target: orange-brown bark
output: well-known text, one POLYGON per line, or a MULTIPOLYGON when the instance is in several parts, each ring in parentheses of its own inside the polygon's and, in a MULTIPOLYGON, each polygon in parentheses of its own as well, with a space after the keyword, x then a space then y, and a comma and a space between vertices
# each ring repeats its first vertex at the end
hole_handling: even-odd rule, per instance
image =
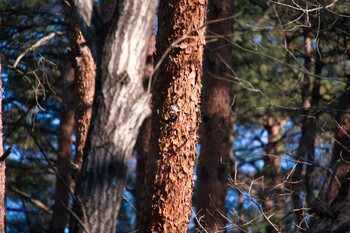
POLYGON ((72 39, 74 44, 75 62, 74 66, 75 76, 75 87, 77 95, 76 128, 76 154, 75 163, 77 171, 75 172, 79 173, 81 168, 87 136, 89 130, 92 113, 93 102, 95 91, 96 69, 96 65, 92 55, 91 51, 87 45, 86 46, 86 41, 79 28, 75 26, 73 30, 72 39))
POLYGON ((197 217, 200 221, 197 225, 197 230, 202 231, 215 232, 224 230, 226 223, 226 211, 225 202, 230 151, 232 147, 230 144, 230 136, 233 126, 231 112, 232 96, 231 85, 229 81, 230 73, 230 68, 232 64, 233 9, 233 0, 209 0, 207 35, 209 41, 205 48, 205 60, 206 64, 204 70, 203 82, 202 111, 202 123, 200 133, 200 143, 201 147, 197 172, 197 199, 196 203, 197 217), (210 20, 219 20, 217 23, 211 23, 210 20))
POLYGON ((69 215, 67 208, 69 205, 69 201, 71 178, 72 143, 72 139, 74 128, 74 115, 75 117, 73 99, 73 93, 74 71, 70 66, 68 72, 64 75, 61 96, 62 94, 62 105, 60 117, 60 125, 58 131, 58 148, 57 171, 55 190, 55 203, 53 207, 53 213, 51 218, 50 229, 49 231, 53 233, 63 233, 68 223, 69 215))
POLYGON ((204 35, 204 28, 207 5, 207 1, 203 0, 195 1, 182 0, 161 1, 159 11, 159 31, 157 35, 157 55, 165 57, 155 78, 152 102, 152 133, 150 147, 150 157, 148 162, 141 220, 140 232, 187 232, 192 205, 191 199, 192 195, 194 166, 196 158, 197 133, 200 119, 200 97, 204 35))
MULTIPOLYGON (((5 172, 6 168, 5 161, 0 161, 0 233, 5 233, 5 228, 6 204, 5 198, 6 198, 5 194, 6 188, 6 176, 5 172)), ((4 155, 3 154, 3 150, 2 131, 2 102, 0 98, 0 156, 4 155)), ((2 96, 2 80, 0 77, 0 96, 2 96)), ((0 60, 0 75, 1 73, 1 58, 0 60)))

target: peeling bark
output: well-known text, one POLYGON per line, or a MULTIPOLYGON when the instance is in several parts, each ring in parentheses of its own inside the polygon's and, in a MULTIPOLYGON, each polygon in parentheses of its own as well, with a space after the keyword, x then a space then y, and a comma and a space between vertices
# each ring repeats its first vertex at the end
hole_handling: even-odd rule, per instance
POLYGON ((64 75, 61 94, 62 96, 62 104, 60 118, 60 125, 58 131, 58 149, 57 172, 55 190, 55 202, 53 208, 53 213, 51 219, 50 228, 49 232, 56 233, 63 233, 68 223, 69 215, 67 208, 69 205, 69 201, 71 178, 72 141, 74 126, 74 107, 73 100, 74 98, 73 93, 74 71, 70 66, 68 72, 64 75))
POLYGON ((140 232, 187 232, 188 225, 192 206, 193 170, 196 158, 197 133, 200 119, 200 97, 204 35, 204 28, 207 5, 207 1, 170 0, 160 2, 158 22, 160 22, 157 37, 157 54, 164 58, 155 79, 152 101, 152 132, 150 144, 150 152, 144 189, 143 204, 140 232))
MULTIPOLYGON (((74 45, 74 54, 75 60, 73 64, 75 73, 75 91, 77 95, 76 124, 76 152, 75 159, 76 173, 79 174, 80 172, 83 160, 84 150, 90 125, 91 118, 92 114, 92 107, 94 98, 95 90, 96 70, 96 66, 91 51, 87 45, 86 46, 86 41, 78 27, 73 26, 72 41, 74 45)), ((75 183, 77 178, 75 177, 75 183)))
POLYGON ((231 146, 230 144, 230 137, 233 127, 231 112, 232 96, 231 85, 229 81, 230 77, 230 68, 232 64, 233 6, 233 0, 209 0, 208 21, 215 20, 222 20, 217 23, 210 23, 207 28, 208 31, 207 36, 209 40, 214 39, 214 42, 208 42, 205 48, 205 57, 206 65, 204 69, 203 83, 202 110, 202 123, 200 131, 200 143, 201 147, 197 171, 197 199, 196 204, 197 218, 201 220, 197 225, 197 230, 201 231, 204 229, 209 232, 217 232, 225 229, 226 221, 226 209, 225 204, 229 163, 231 146))
MULTIPOLYGON (((4 161, 0 161, 0 233, 5 233, 6 228, 5 224, 6 212, 6 197, 5 193, 6 189, 6 176, 5 169, 6 171, 5 159, 4 161)), ((2 101, 0 98, 0 153, 1 157, 3 154, 3 150, 2 131, 3 127, 2 122, 2 101)), ((2 80, 0 77, 0 96, 2 96, 2 80)), ((0 75, 1 73, 1 57, 0 59, 0 75)))

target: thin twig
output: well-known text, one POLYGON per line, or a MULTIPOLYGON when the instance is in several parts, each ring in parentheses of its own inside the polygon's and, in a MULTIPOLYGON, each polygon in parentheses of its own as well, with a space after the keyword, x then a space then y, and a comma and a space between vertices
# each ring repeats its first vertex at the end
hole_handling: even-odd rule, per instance
POLYGON ((12 151, 12 147, 10 146, 3 154, 0 158, 0 162, 4 162, 8 156, 9 156, 12 151))

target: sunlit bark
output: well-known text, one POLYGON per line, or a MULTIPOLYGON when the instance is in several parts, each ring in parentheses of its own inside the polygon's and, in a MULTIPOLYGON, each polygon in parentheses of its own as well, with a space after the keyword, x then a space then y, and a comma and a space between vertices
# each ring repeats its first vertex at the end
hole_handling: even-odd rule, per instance
MULTIPOLYGON (((98 21, 99 17, 95 17, 95 8, 89 8, 89 4, 84 5, 78 0, 73 8, 77 11, 78 22, 87 44, 92 52, 97 68, 97 82, 90 128, 84 151, 83 162, 80 176, 76 188, 76 194, 75 211, 85 227, 90 232, 115 232, 119 209, 125 185, 125 178, 127 167, 127 160, 132 153, 139 129, 144 119, 149 114, 148 98, 142 83, 143 68, 145 64, 148 43, 152 30, 157 2, 156 0, 146 1, 137 1, 127 0, 119 1, 117 6, 106 0, 100 7, 116 8, 107 10, 99 9, 107 14, 100 16, 104 23, 98 21)), ((71 225, 71 232, 81 232, 83 229, 81 224, 74 220, 71 225)))
POLYGON ((197 135, 200 118, 200 97, 204 35, 204 28, 207 5, 206 1, 171 0, 160 2, 158 19, 159 27, 156 46, 161 63, 159 71, 155 77, 152 102, 152 133, 150 145, 150 155, 147 167, 147 173, 144 188, 144 193, 140 232, 187 232, 192 205, 192 199, 193 177, 196 154, 197 135))
MULTIPOLYGON (((6 228, 5 224, 6 210, 6 202, 5 198, 6 198, 5 194, 6 188, 6 176, 5 172, 6 168, 5 162, 3 157, 3 150, 2 131, 2 127, 3 129, 2 122, 2 101, 0 98, 0 154, 1 158, 0 163, 0 233, 5 233, 6 228)), ((2 97, 2 80, 0 76, 0 91, 2 97)), ((0 59, 0 75, 1 73, 1 57, 0 59)))

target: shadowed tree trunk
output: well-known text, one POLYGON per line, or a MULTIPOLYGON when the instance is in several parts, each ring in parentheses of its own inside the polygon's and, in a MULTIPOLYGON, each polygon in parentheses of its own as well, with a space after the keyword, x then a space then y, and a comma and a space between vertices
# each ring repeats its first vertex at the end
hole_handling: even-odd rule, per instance
POLYGON ((342 186, 349 184, 350 170, 350 105, 350 74, 345 78, 347 78, 347 84, 346 88, 339 101, 338 113, 336 118, 336 122, 337 126, 335 132, 335 138, 334 142, 333 153, 331 161, 331 166, 333 173, 331 176, 327 198, 327 202, 329 206, 334 200, 337 196, 342 195, 339 190, 342 190, 342 186))
MULTIPOLYGON (((149 143, 151 135, 151 118, 149 115, 144 121, 140 129, 139 135, 138 135, 135 146, 137 159, 136 175, 136 179, 135 188, 133 193, 136 201, 137 219, 138 223, 140 220, 140 216, 142 205, 142 192, 147 166, 147 162, 149 151, 149 143)), ((151 36, 147 53, 146 66, 145 66, 143 79, 144 87, 148 89, 151 84, 151 77, 153 73, 154 69, 154 61, 153 57, 155 50, 155 35, 153 34, 151 36)))
MULTIPOLYGON (((136 147, 137 164, 136 171, 136 179, 134 195, 136 204, 137 218, 137 222, 140 222, 141 215, 142 201, 143 186, 146 173, 147 166, 147 162, 149 151, 149 144, 151 133, 151 117, 147 117, 143 123, 140 129, 140 132, 137 139, 135 147, 136 147)), ((140 225, 139 223, 136 225, 140 225)))
MULTIPOLYGON (((5 194, 6 188, 6 176, 5 172, 6 168, 5 161, 6 157, 2 157, 3 155, 3 150, 2 131, 2 127, 3 129, 2 122, 2 97, 0 100, 0 157, 1 155, 0 164, 0 233, 5 233, 6 226, 5 226, 6 206, 6 198, 5 194)), ((1 97, 2 95, 2 79, 0 75, 0 95, 1 97)), ((0 58, 0 73, 1 75, 1 56, 0 58)))
POLYGON ((347 75, 347 85, 344 92, 340 98, 339 102, 338 113, 336 119, 337 123, 337 127, 335 131, 335 140, 333 149, 333 153, 331 161, 331 166, 334 174, 331 174, 330 180, 328 185, 327 196, 326 200, 328 205, 326 211, 319 213, 319 218, 315 224, 311 228, 308 232, 311 233, 340 233, 350 231, 350 219, 349 215, 350 203, 350 167, 349 163, 350 159, 350 136, 349 138, 350 130, 350 89, 349 91, 350 83, 350 75, 347 75))
POLYGON ((232 64, 233 10, 234 6, 233 0, 209 0, 208 11, 207 44, 205 47, 205 59, 206 63, 204 71, 203 82, 202 111, 202 123, 200 131, 200 143, 201 147, 197 171, 197 198, 196 203, 197 219, 201 219, 197 224, 197 229, 200 231, 204 229, 209 232, 215 232, 224 230, 227 221, 225 204, 228 172, 230 158, 229 154, 232 147, 230 144, 230 136, 233 126, 231 111, 232 98, 230 78, 230 68, 232 64), (220 20, 216 23, 210 23, 211 20, 220 20))
POLYGON ((149 160, 147 165, 146 178, 144 187, 143 204, 139 232, 187 232, 192 205, 191 197, 192 195, 194 166, 196 158, 197 133, 200 119, 200 97, 204 35, 204 28, 207 5, 206 1, 171 0, 160 2, 158 21, 159 29, 157 36, 157 53, 160 57, 161 64, 155 79, 152 101, 152 129, 149 160))
POLYGON ((322 216, 313 226, 307 233, 342 233, 350 231, 350 219, 349 215, 350 203, 350 189, 349 174, 348 179, 346 185, 343 185, 339 191, 342 195, 338 195, 337 201, 334 203, 333 207, 329 210, 327 214, 322 216))
POLYGON ((157 0, 143 1, 126 0, 117 2, 110 0, 100 1, 100 16, 93 5, 93 1, 82 1, 76 0, 72 6, 72 10, 82 33, 92 53, 97 67, 96 92, 93 107, 93 114, 84 152, 82 168, 75 192, 77 197, 74 207, 75 212, 81 220, 81 224, 72 218, 70 232, 82 232, 84 228, 90 232, 115 232, 119 209, 125 185, 126 163, 131 153, 136 140, 139 128, 149 111, 148 98, 142 84, 142 78, 148 44, 152 29, 157 4, 157 0))
MULTIPOLYGON (((312 42, 309 33, 309 29, 304 29, 304 37, 305 51, 304 60, 305 58, 304 66, 306 70, 303 77, 301 94, 302 98, 302 119, 301 136, 296 154, 297 164, 294 172, 292 176, 292 180, 294 183, 292 189, 293 209, 297 226, 298 226, 300 231, 305 231, 310 226, 306 221, 306 207, 311 207, 314 197, 312 193, 311 181, 310 178, 313 170, 313 166, 305 167, 306 174, 303 175, 304 166, 304 162, 314 162, 315 156, 315 144, 317 127, 316 122, 319 112, 315 111, 319 103, 320 97, 319 91, 320 85, 318 78, 314 77, 311 92, 311 79, 310 74, 312 66, 312 42), (305 192, 306 198, 302 198, 303 194, 302 192, 305 192)), ((322 69, 322 64, 316 62, 315 74, 320 76, 322 69)))
POLYGON ((72 138, 74 127, 74 100, 73 92, 74 72, 70 66, 63 78, 62 90, 61 94, 62 98, 62 104, 60 118, 60 125, 58 131, 58 149, 57 172, 55 190, 55 203, 54 203, 49 232, 56 233, 63 233, 65 228, 68 224, 69 214, 67 210, 69 206, 69 201, 71 177, 72 142, 72 138))
POLYGON ((304 29, 304 46, 305 44, 304 62, 305 72, 302 79, 301 84, 302 108, 302 116, 301 136, 298 147, 296 153, 296 157, 297 163, 292 177, 293 185, 292 190, 293 211, 295 216, 295 220, 297 227, 301 230, 307 230, 307 225, 305 217, 305 212, 304 208, 306 207, 304 201, 302 197, 303 185, 304 185, 302 171, 303 173, 305 159, 308 153, 314 153, 313 150, 314 147, 313 142, 314 135, 313 120, 309 114, 311 104, 310 83, 310 76, 308 72, 310 72, 312 67, 311 60, 311 56, 312 46, 310 37, 308 29, 304 29))

